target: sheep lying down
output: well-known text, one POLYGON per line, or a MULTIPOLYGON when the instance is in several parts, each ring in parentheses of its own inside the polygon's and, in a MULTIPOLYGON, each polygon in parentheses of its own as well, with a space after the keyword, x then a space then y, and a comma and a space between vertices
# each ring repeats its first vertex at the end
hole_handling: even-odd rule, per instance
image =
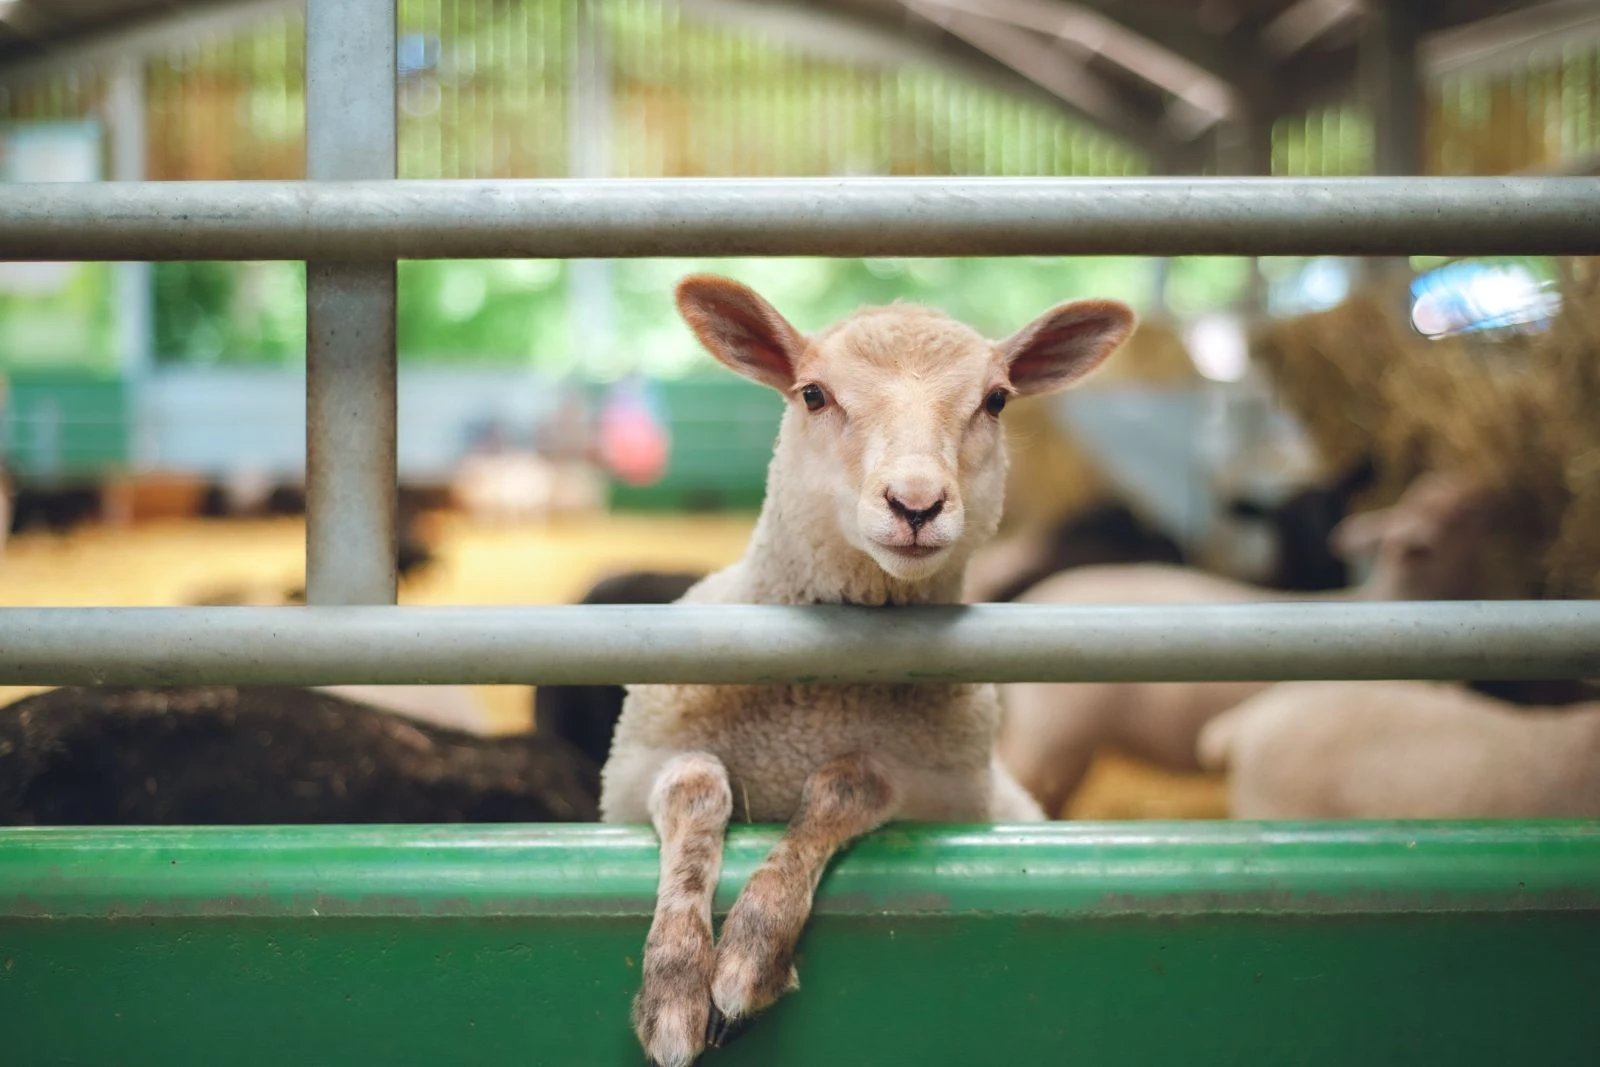
MULTIPOLYGON (((661 841, 660 879, 633 1015, 636 1032, 652 1064, 684 1067, 796 985, 793 952, 827 861, 848 842, 892 819, 987 821, 1043 818, 1040 809, 994 759, 999 704, 993 685, 631 686, 602 776, 601 819, 652 822, 661 841), (788 823, 785 835, 739 894, 714 945, 711 912, 726 825, 734 818, 788 823)), ((682 601, 705 604, 850 604, 880 606, 960 602, 966 562, 999 523, 1007 462, 999 418, 1010 396, 1051 393, 1088 374, 1129 335, 1134 317, 1123 305, 1095 299, 1060 305, 998 344, 934 310, 907 305, 868 309, 816 334, 804 335, 752 290, 726 279, 695 275, 677 287, 678 309, 708 351, 732 370, 775 389, 786 399, 762 512, 743 557, 692 587, 682 601)))
POLYGON ((1447 683, 1386 681, 1280 683, 1213 720, 1201 732, 1197 750, 1203 767, 1228 774, 1231 815, 1247 819, 1316 819, 1585 818, 1600 816, 1600 701, 1547 709, 1513 706, 1447 683))
POLYGON ((415 823, 590 821, 597 816, 599 767, 558 737, 527 735, 487 738, 406 719, 389 711, 308 687, 198 687, 65 687, 31 695, 0 709, 0 825, 121 825, 415 823))
MULTIPOLYGON (((1495 498, 1483 485, 1454 473, 1441 471, 1417 479, 1391 508, 1355 515, 1338 525, 1329 541, 1346 558, 1369 553, 1374 561, 1368 578, 1358 587, 1318 594, 1287 594, 1255 587, 1194 569, 1160 564, 1093 566, 1064 571, 1036 585, 1018 598, 1019 602, 1042 604, 1194 604, 1302 600, 1434 600, 1470 598, 1479 592, 1482 560, 1495 513, 1495 498)), ((1111 748, 1176 772, 1196 771, 1195 746, 1200 729, 1211 719, 1267 687, 1269 682, 1196 682, 1020 683, 1001 687, 1005 711, 998 750, 1007 767, 1051 815, 1059 813, 1082 782, 1098 750, 1111 748)))

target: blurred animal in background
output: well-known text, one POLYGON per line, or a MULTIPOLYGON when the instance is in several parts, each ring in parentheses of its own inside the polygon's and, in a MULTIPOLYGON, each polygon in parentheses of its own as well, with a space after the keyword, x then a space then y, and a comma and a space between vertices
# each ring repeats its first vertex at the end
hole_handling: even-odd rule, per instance
MULTIPOLYGON (((1196 570, 1155 564, 1080 568, 1050 578, 1019 596, 1019 602, 1051 604, 1200 604, 1299 599, 1433 600, 1477 596, 1482 553, 1493 531, 1498 498, 1474 480, 1441 471, 1416 480, 1393 507, 1351 516, 1331 534, 1334 550, 1350 558, 1371 554, 1372 571, 1361 586, 1332 592, 1290 594, 1254 587, 1196 570)), ((1116 682, 1108 683, 1028 683, 1001 687, 1005 712, 998 746, 1003 761, 1049 813, 1059 813, 1083 779, 1097 750, 1105 746, 1173 771, 1198 771, 1194 745, 1200 729, 1215 716, 1267 687, 1261 682, 1116 682)))
POLYGON ((1304 487, 1276 504, 1266 505, 1243 498, 1234 499, 1227 504, 1227 513, 1235 519, 1261 521, 1271 529, 1276 556, 1272 574, 1263 584, 1269 588, 1287 591, 1320 591, 1344 588, 1351 583, 1347 562, 1331 545, 1332 532, 1351 512, 1352 499, 1372 486, 1376 479, 1376 467, 1369 453, 1330 485, 1304 487))
POLYGON ((1468 819, 1594 818, 1600 815, 1600 701, 1557 708, 1518 707, 1448 684, 1407 681, 1281 682, 1214 719, 1201 732, 1198 743, 1199 761, 1209 770, 1228 773, 1231 817, 1250 819, 1468 819))
POLYGON ((561 450, 549 455, 518 444, 497 424, 489 424, 476 435, 451 477, 450 494, 452 504, 479 521, 508 522, 592 513, 605 506, 604 478, 565 435, 552 443, 561 450))
POLYGON ((13 513, 13 499, 14 493, 11 481, 3 466, 0 466, 0 556, 3 556, 5 547, 11 532, 13 513))
POLYGON ((98 520, 102 514, 102 497, 99 488, 91 486, 71 486, 51 487, 20 485, 13 489, 10 506, 10 530, 19 533, 40 530, 59 537, 65 536, 78 527, 98 520))
MULTIPOLYGON (((605 762, 626 693, 623 685, 548 685, 535 688, 533 714, 535 730, 539 735, 558 737, 571 744, 597 763, 605 762)), ((586 605, 615 604, 666 604, 675 602, 703 577, 703 573, 647 570, 621 573, 605 577, 595 584, 578 603, 586 605)))
POLYGON ((452 497, 458 508, 481 521, 506 522, 586 514, 599 510, 605 504, 602 477, 585 463, 556 463, 531 452, 470 454, 461 461, 452 480, 452 497))
POLYGON ((485 738, 418 722, 324 691, 295 687, 59 688, 24 698, 0 710, 0 825, 124 825, 410 823, 590 821, 597 818, 599 765, 559 738, 531 735, 485 738))

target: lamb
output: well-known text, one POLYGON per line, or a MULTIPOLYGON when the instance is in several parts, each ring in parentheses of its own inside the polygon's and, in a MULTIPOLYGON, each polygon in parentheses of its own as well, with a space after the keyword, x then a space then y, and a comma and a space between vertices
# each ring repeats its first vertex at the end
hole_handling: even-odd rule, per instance
POLYGON ((1518 707, 1444 683, 1387 681, 1280 683, 1220 716, 1203 728, 1198 745, 1200 760, 1208 770, 1229 772, 1230 809, 1236 819, 1414 819, 1591 818, 1600 816, 1600 700, 1556 709, 1518 707))
MULTIPOLYGON (((653 1065, 684 1067, 798 984, 790 961, 824 867, 840 848, 891 819, 969 821, 1038 820, 1044 815, 993 757, 1000 708, 994 686, 967 684, 728 686, 631 685, 602 776, 601 818, 608 822, 652 821, 661 842, 661 874, 632 1017, 636 1033, 653 1065), (786 833, 740 893, 714 946, 711 913, 725 829, 735 809, 747 821, 788 821, 786 833)), ((1115 301, 1085 300, 1059 305, 998 344, 933 309, 903 304, 865 309, 816 334, 804 336, 753 290, 730 280, 704 275, 685 278, 675 290, 679 312, 707 350, 732 370, 779 391, 786 398, 762 511, 743 557, 693 586, 680 602, 707 604, 847 604, 883 606, 958 602, 967 559, 998 527, 1007 460, 998 417, 1010 397, 1055 392, 1084 377, 1128 337, 1134 315, 1115 301)))
MULTIPOLYGON (((1373 571, 1359 587, 1318 594, 1288 594, 1254 587, 1195 570, 1158 564, 1080 568, 1057 575, 1021 595, 1018 602, 1059 604, 1196 603, 1344 599, 1389 600, 1460 599, 1475 595, 1477 567, 1493 519, 1492 495, 1474 481, 1443 471, 1419 477, 1393 507, 1351 516, 1336 527, 1330 539, 1337 551, 1348 558, 1374 550, 1373 571)), ((1005 686, 1001 691, 1005 709, 999 744, 1000 759, 1049 814, 1059 814, 1084 777, 1099 746, 1108 745, 1173 771, 1198 771, 1194 743, 1202 726, 1220 713, 1261 691, 1268 682, 1025 683, 1005 686)))

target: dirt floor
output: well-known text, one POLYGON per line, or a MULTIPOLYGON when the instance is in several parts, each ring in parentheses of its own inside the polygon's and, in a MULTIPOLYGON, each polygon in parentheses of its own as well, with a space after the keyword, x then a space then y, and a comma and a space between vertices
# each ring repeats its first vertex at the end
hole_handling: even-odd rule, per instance
MULTIPOLYGON (((32 534, 11 539, 0 558, 0 604, 11 606, 132 606, 185 604, 227 589, 267 602, 301 583, 304 561, 303 525, 298 518, 230 521, 168 520, 143 523, 126 529, 83 528, 64 538, 32 534)), ((549 524, 478 525, 456 515, 429 516, 440 562, 402 590, 401 603, 446 605, 553 604, 574 601, 605 573, 629 569, 710 569, 734 560, 746 542, 752 516, 607 516, 549 524)), ((1226 812, 1220 783, 1201 776, 1173 776, 1116 757, 1101 758, 1065 815, 1093 819, 1221 818, 1226 812)), ((500 730, 526 729, 532 704, 527 687, 478 687, 500 730)), ((0 687, 0 704, 34 690, 0 687)))

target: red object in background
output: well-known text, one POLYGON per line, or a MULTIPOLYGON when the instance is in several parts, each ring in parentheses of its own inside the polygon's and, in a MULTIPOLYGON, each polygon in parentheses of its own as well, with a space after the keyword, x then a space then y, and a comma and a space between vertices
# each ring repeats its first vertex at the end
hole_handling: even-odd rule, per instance
POLYGON ((601 458, 608 469, 619 479, 632 486, 643 487, 659 481, 667 469, 670 450, 670 437, 657 406, 647 392, 648 385, 641 381, 619 382, 612 390, 601 413, 599 431, 601 458))

